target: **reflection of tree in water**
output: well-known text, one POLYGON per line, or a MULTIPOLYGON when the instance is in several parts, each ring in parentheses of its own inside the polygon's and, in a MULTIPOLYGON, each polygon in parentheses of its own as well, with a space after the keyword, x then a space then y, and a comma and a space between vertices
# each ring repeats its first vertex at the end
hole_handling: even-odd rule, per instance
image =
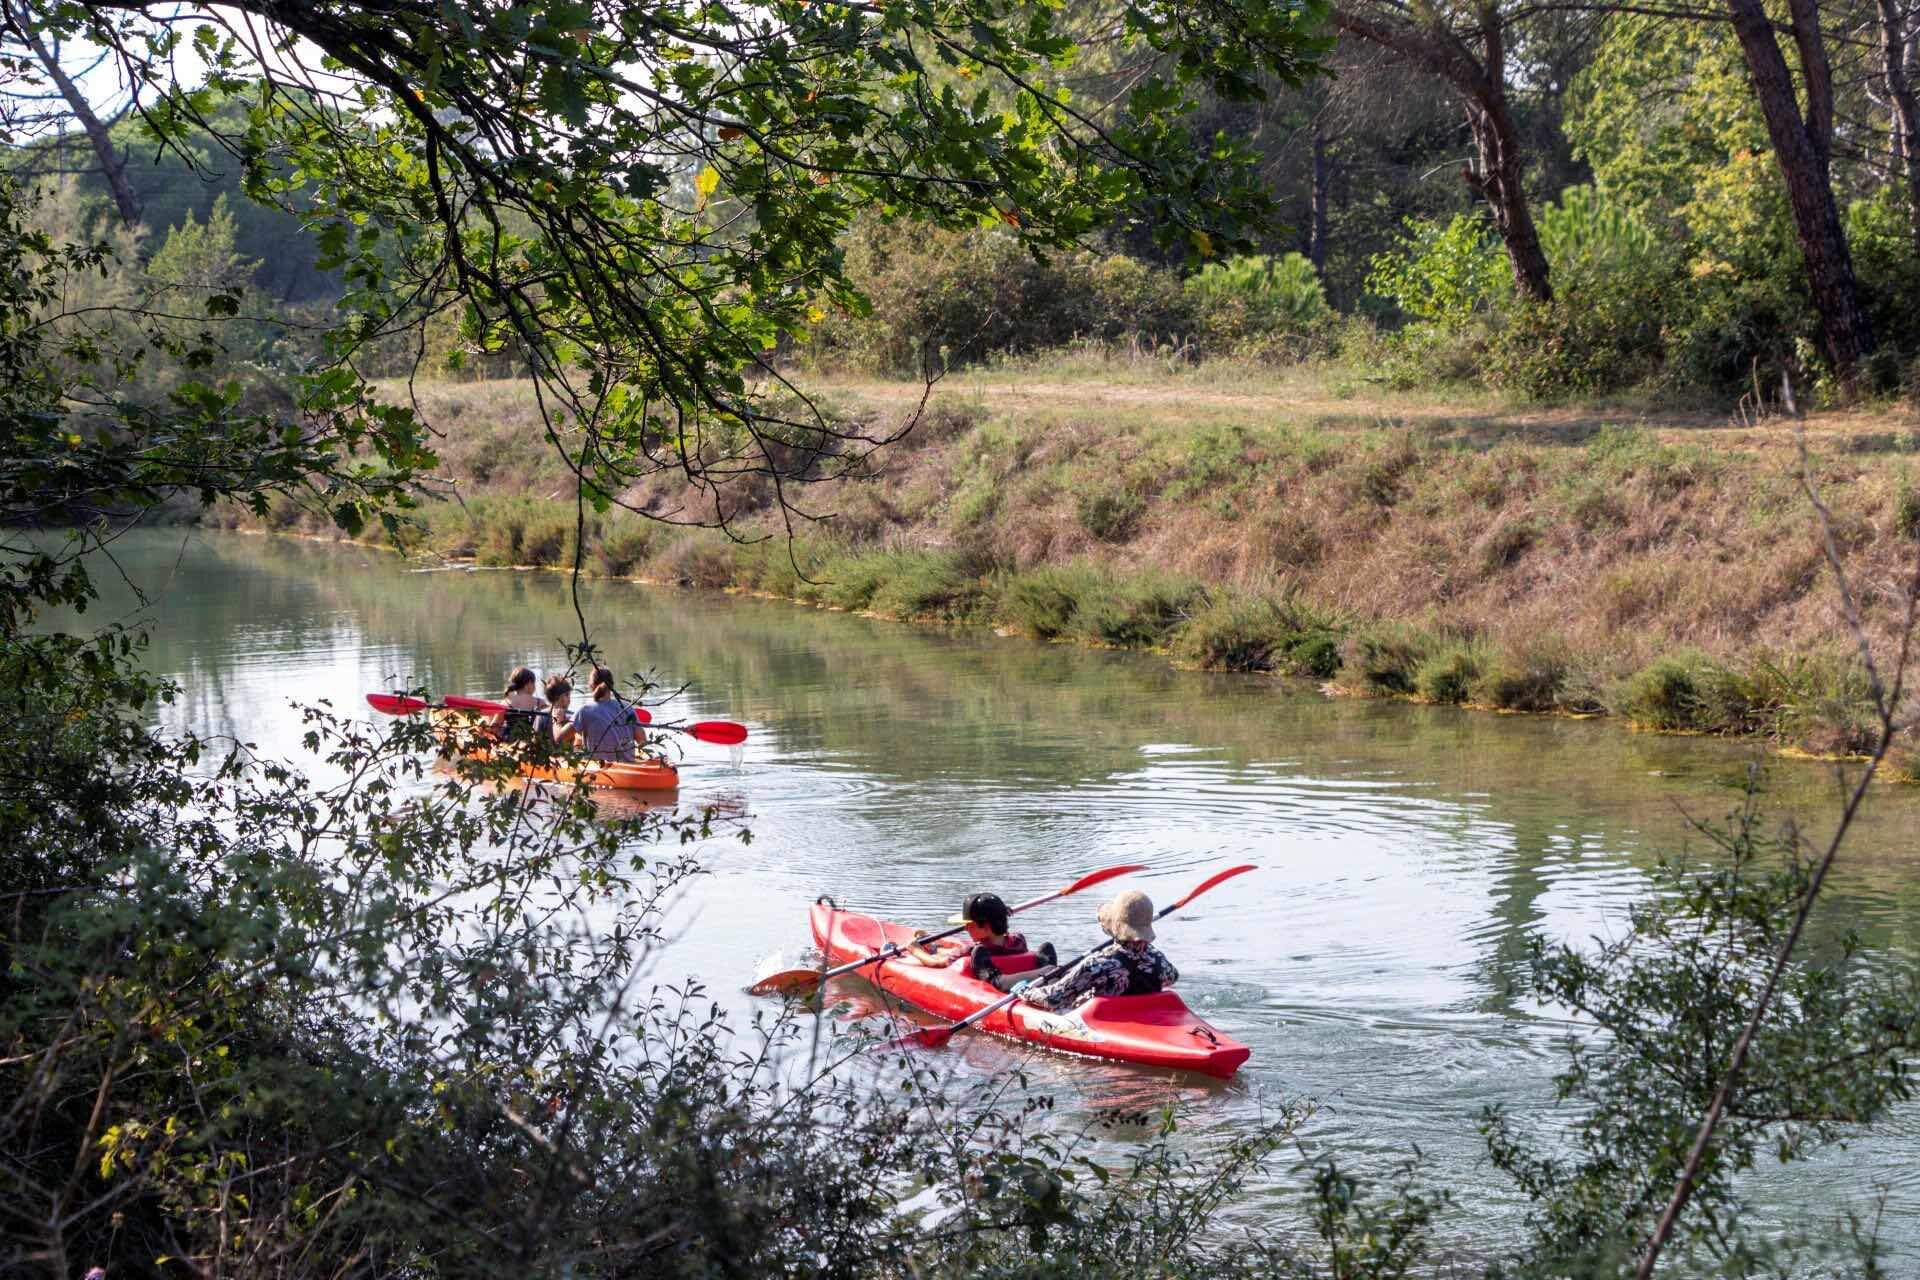
POLYGON ((1546 918, 1540 901, 1554 886, 1549 864, 1561 864, 1584 843, 1570 832, 1565 821, 1540 815, 1518 815, 1510 822, 1508 849, 1492 855, 1499 859, 1499 868, 1492 878, 1489 943, 1478 966, 1485 993, 1478 1007, 1482 1012, 1509 1018, 1524 1016, 1524 990, 1531 944, 1546 918))
MULTIPOLYGON (((1486 993, 1478 1007, 1483 1012, 1509 1018, 1529 1016, 1525 993, 1531 942, 1549 918, 1541 901, 1562 883, 1573 862, 1610 848, 1601 826, 1585 833, 1566 818, 1516 809, 1509 818, 1509 849, 1495 854, 1500 866, 1492 878, 1488 943, 1476 967, 1486 993)), ((1808 927, 1801 953, 1809 959, 1835 957, 1851 933, 1871 950, 1895 956, 1920 956, 1920 940, 1914 936, 1911 907, 1920 894, 1920 885, 1911 874, 1897 879, 1869 868, 1854 868, 1850 876, 1837 871, 1808 927)), ((1668 855, 1705 865, 1724 856, 1704 831, 1687 828, 1673 843, 1647 849, 1652 856, 1668 855)), ((1723 815, 1703 808, 1688 815, 1694 821, 1718 827, 1723 815)), ((1565 939, 1546 929, 1550 941, 1581 944, 1585 939, 1565 939)))

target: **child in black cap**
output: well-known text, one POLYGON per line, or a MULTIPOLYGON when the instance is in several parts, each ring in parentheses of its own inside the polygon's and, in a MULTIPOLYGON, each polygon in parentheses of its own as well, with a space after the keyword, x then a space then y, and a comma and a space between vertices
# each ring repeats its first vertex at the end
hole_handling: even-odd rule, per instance
POLYGON ((964 924, 969 942, 937 951, 916 944, 902 954, 902 958, 928 967, 943 968, 964 957, 968 974, 1005 992, 1018 981, 1047 977, 1047 971, 1058 963, 1053 944, 1047 943, 1031 953, 1035 962, 1021 963, 1030 953, 1024 935, 1009 932, 1009 912, 1001 898, 991 893, 976 893, 965 899, 960 914, 950 922, 964 924), (996 960, 1007 962, 1010 972, 1003 973, 996 960))

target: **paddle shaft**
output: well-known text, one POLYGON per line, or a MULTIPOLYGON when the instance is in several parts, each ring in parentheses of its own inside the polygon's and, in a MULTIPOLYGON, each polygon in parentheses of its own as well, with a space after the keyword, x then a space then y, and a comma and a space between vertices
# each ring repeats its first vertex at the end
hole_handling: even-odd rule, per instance
MULTIPOLYGON (((889 943, 873 955, 829 969, 818 975, 821 981, 860 969, 867 965, 881 962, 903 953, 911 946, 922 946, 963 932, 968 926, 964 923, 917 939, 906 946, 896 943, 889 943)), ((1092 873, 1068 886, 1009 907, 1009 914, 1016 914, 1071 894, 1126 873, 1146 869, 1140 865, 1126 865, 1092 873)))
MULTIPOLYGON (((1007 1008, 1019 998, 1022 990, 1016 990, 999 1000, 943 1028, 930 1028, 890 1042, 882 1048, 897 1047, 907 1040, 935 1047, 945 1043, 954 1034, 985 1019, 1000 1010, 1007 1008)), ((1182 908, 1208 889, 1233 876, 1255 869, 1253 865, 1243 865, 1216 874, 1179 900, 1157 912, 1152 919, 1156 922, 1182 908)), ((1063 973, 1110 946, 1117 945, 1116 940, 1110 939, 1061 966, 1056 972, 1063 973)))
MULTIPOLYGON (((684 732, 701 741, 719 745, 739 745, 747 740, 747 727, 737 722, 715 720, 694 722, 690 724, 673 723, 653 725, 650 710, 635 703, 626 703, 640 723, 661 731, 684 732)), ((423 699, 380 694, 367 694, 367 700, 375 709, 389 715, 408 715, 431 709, 435 706, 423 699)), ((447 694, 440 705, 448 708, 492 715, 503 714, 509 710, 507 704, 494 700, 447 694)))

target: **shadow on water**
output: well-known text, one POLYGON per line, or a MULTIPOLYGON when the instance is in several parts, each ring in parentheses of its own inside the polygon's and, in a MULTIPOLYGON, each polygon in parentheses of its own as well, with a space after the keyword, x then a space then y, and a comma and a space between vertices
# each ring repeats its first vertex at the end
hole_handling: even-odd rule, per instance
MULTIPOLYGON (((964 1037, 942 1064, 977 1077, 1014 1065, 1102 1142, 1123 1145, 1142 1135, 1110 1118, 1174 1105, 1198 1139, 1238 1131, 1288 1096, 1320 1099, 1309 1143, 1379 1169, 1420 1145, 1436 1182, 1456 1188, 1468 1225, 1515 1211, 1510 1191, 1484 1163, 1473 1121, 1496 1100, 1553 1125, 1551 1077, 1566 1027, 1509 993, 1534 936, 1581 939, 1618 926, 1656 857, 1706 848, 1686 815, 1715 819, 1736 807, 1750 767, 1761 767, 1768 813, 1824 833, 1837 805, 1829 767, 1769 758, 1749 744, 1634 734, 1613 723, 1518 717, 1326 697, 1310 684, 1175 671, 1158 659, 896 624, 748 599, 599 582, 585 593, 595 636, 619 670, 653 667, 687 685, 684 715, 746 720, 754 733, 737 768, 719 748, 689 747, 678 804, 746 818, 752 844, 716 836, 661 976, 697 975, 714 992, 739 991, 768 952, 805 947, 804 907, 818 892, 897 919, 935 921, 974 888, 1040 892, 1099 864, 1150 862, 1140 887, 1173 895, 1228 859, 1263 868, 1162 926, 1189 1000, 1255 1051, 1239 1080, 1219 1088, 964 1037)), ((412 571, 383 553, 285 541, 154 534, 120 544, 128 573, 157 590, 149 665, 184 685, 168 722, 256 741, 265 751, 296 755, 299 698, 357 707, 365 690, 422 684, 440 692, 492 690, 516 663, 555 670, 576 627, 561 575, 412 571)), ((1832 885, 1823 938, 1852 926, 1869 943, 1914 958, 1920 793, 1888 787, 1878 793, 1832 885)), ((1768 1213, 1827 1212, 1883 1182, 1893 1188, 1887 1221, 1920 1246, 1920 1122, 1909 1113, 1840 1157, 1758 1181, 1768 1213)), ((1026 931, 1071 946, 1090 935, 1092 903, 1067 900, 1032 913, 1026 931)), ((836 989, 836 1030, 878 1007, 858 982, 836 989)), ((130 606, 119 594, 80 621, 97 624, 130 606)), ((1266 1194, 1294 1195, 1286 1174, 1266 1194)))

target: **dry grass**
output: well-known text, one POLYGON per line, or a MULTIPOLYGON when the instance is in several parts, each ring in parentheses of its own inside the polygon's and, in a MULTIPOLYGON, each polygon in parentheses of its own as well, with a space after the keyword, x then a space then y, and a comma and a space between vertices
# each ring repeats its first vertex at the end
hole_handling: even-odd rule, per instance
MULTIPOLYGON (((1840 633, 1813 524, 1798 492, 1791 430, 1698 413, 1512 408, 1484 395, 1437 400, 1329 384, 1322 374, 1231 366, 1172 373, 1158 365, 1093 368, 1084 361, 999 368, 942 383, 918 432, 888 453, 873 479, 806 493, 813 506, 836 513, 809 536, 828 539, 846 587, 824 594, 778 566, 787 560, 616 514, 588 539, 596 568, 700 585, 739 585, 901 615, 1001 619, 1099 642, 1179 647, 1198 661, 1263 670, 1300 670, 1328 662, 1327 618, 1340 618, 1350 686, 1520 709, 1655 708, 1659 682, 1626 683, 1679 654, 1734 720, 1764 718, 1700 673, 1834 650, 1840 633), (1311 626, 1273 623, 1272 601, 1321 619, 1311 626), (1053 579, 1066 565, 1079 577, 1065 613, 1053 579), (1311 662, 1291 652, 1315 636, 1311 662)), ((478 516, 428 511, 428 545, 497 559, 556 537, 513 496, 541 502, 571 492, 523 387, 465 382, 414 388, 422 416, 443 433, 444 480, 460 493, 494 495, 478 516), (482 528, 497 518, 519 522, 517 537, 482 528)), ((1817 467, 1875 638, 1888 636, 1893 616, 1873 584, 1892 581, 1920 529, 1920 432, 1899 412, 1821 414, 1806 424, 1817 467)), ((919 397, 919 385, 836 380, 826 398, 852 416, 896 416, 919 397)), ((662 478, 625 496, 651 509, 710 515, 708 502, 662 478)), ((746 490, 726 498, 749 530, 770 530, 769 492, 746 490)))

